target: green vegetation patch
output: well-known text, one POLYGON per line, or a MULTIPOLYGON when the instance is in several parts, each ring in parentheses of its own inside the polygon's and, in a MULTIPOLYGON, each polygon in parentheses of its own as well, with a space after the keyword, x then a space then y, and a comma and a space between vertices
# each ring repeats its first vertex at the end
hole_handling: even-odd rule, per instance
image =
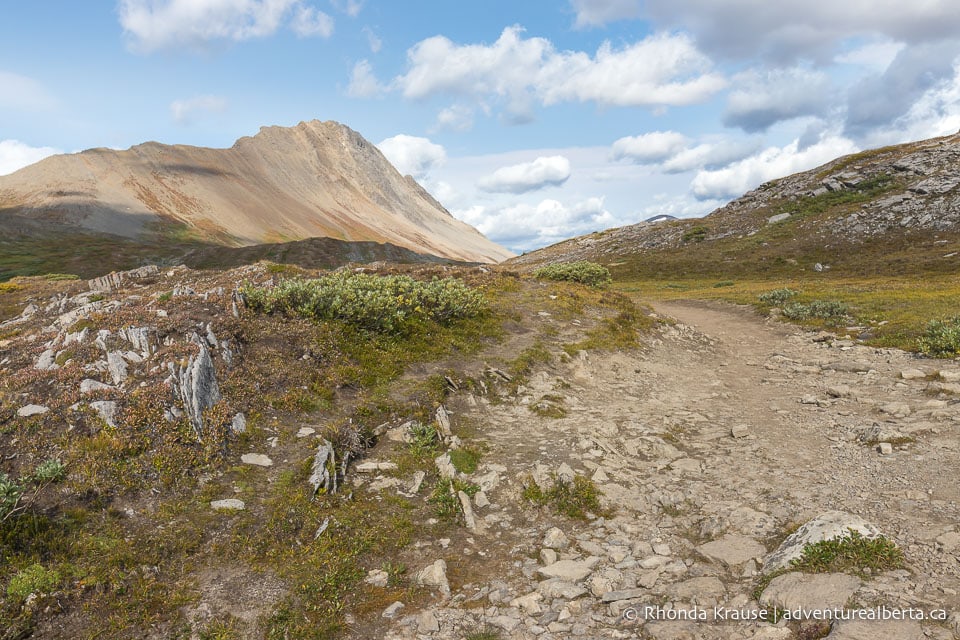
POLYGON ((488 308, 483 294, 455 278, 434 279, 428 282, 419 281, 404 275, 378 275, 359 273, 337 272, 315 279, 285 279, 270 289, 246 285, 241 290, 249 307, 267 313, 281 312, 318 320, 341 320, 363 329, 385 333, 403 333, 418 322, 431 321, 442 324, 460 318, 477 316, 488 308))
POLYGON ((928 324, 925 332, 917 341, 918 350, 925 355, 941 358, 950 358, 960 355, 960 315, 944 320, 933 320, 928 324))
POLYGON ((868 539, 853 529, 841 537, 805 545, 801 557, 791 562, 791 569, 809 573, 826 573, 847 572, 862 573, 869 569, 871 572, 896 570, 903 567, 904 563, 903 553, 894 542, 883 536, 868 539))
POLYGON ((58 586, 62 579, 59 572, 48 569, 38 563, 29 566, 19 572, 11 579, 7 589, 7 596, 23 600, 33 593, 50 593, 58 586))
POLYGON ((571 281, 598 288, 607 286, 611 281, 611 274, 607 268, 599 264, 588 261, 575 261, 575 262, 551 264, 537 269, 534 273, 535 278, 557 281, 571 281))
POLYGON ((589 513, 604 516, 610 512, 602 506, 599 499, 602 493, 592 480, 581 475, 576 474, 571 482, 555 477, 551 488, 545 490, 532 481, 525 486, 522 494, 525 499, 539 506, 547 506, 556 512, 575 519, 586 520, 589 513))
POLYGON ((758 299, 762 304, 779 307, 782 306, 795 297, 799 292, 789 288, 780 288, 764 292, 758 295, 758 299))
POLYGON ((843 321, 849 316, 850 308, 846 303, 833 300, 815 300, 809 303, 791 303, 784 306, 782 310, 783 315, 789 319, 798 321, 807 320, 812 318, 830 321, 843 321))

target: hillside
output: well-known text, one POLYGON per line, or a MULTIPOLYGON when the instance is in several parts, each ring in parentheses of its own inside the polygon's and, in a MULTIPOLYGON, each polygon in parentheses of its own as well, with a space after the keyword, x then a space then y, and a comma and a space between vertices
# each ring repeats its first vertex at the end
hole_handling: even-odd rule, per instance
POLYGON ((468 225, 457 220, 410 177, 401 176, 376 147, 353 130, 334 122, 310 121, 290 128, 265 126, 256 136, 240 138, 229 150, 147 142, 124 151, 94 149, 75 154, 53 156, 0 179, 0 231, 25 241, 80 233, 112 239, 119 244, 150 243, 241 247, 267 243, 281 243, 321 237, 350 242, 371 242, 394 245, 421 254, 465 262, 496 262, 511 255, 468 225))
POLYGON ((642 278, 792 276, 819 268, 850 275, 909 273, 953 273, 960 263, 960 134, 868 151, 843 157, 815 169, 766 183, 703 218, 638 224, 579 237, 513 259, 511 264, 528 265, 589 258, 607 265, 619 279, 642 278))

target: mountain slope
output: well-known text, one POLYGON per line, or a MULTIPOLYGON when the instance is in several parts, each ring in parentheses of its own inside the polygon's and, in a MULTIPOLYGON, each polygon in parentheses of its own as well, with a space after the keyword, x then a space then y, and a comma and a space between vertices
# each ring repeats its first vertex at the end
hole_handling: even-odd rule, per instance
POLYGON ((867 151, 837 159, 818 168, 768 182, 703 218, 638 224, 579 237, 515 258, 510 263, 530 265, 587 258, 608 264, 616 277, 664 277, 760 274, 787 275, 817 267, 848 273, 955 272, 960 266, 960 148, 960 134, 950 136, 867 151))
POLYGON ((458 221, 410 177, 402 177, 373 144, 339 123, 311 121, 290 128, 265 126, 257 135, 239 139, 230 149, 215 149, 148 142, 124 151, 101 149, 51 157, 0 179, 0 229, 26 229, 27 236, 36 232, 36 223, 136 239, 160 236, 178 240, 188 239, 230 246, 244 246, 325 237, 341 240, 388 243, 420 253, 461 261, 495 262, 512 255, 465 223, 458 221))

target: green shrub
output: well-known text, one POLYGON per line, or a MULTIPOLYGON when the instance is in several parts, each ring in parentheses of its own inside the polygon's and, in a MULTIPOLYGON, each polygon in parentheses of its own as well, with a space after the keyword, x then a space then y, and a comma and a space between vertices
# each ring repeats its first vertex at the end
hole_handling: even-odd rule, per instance
POLYGON ((917 341, 918 348, 921 353, 933 357, 948 358, 960 355, 960 315, 949 319, 931 321, 928 325, 924 334, 917 341))
POLYGON ((687 230, 682 237, 683 242, 702 242, 706 237, 709 231, 706 227, 697 225, 687 230))
POLYGON ((814 318, 826 320, 840 320, 848 316, 849 308, 847 304, 837 301, 827 301, 817 300, 808 304, 798 303, 793 303, 785 305, 782 310, 782 314, 789 319, 794 320, 804 320, 814 318))
POLYGON ((759 294, 759 299, 761 303, 777 307, 781 307, 800 292, 787 288, 780 288, 759 294))
POLYGON ((612 282, 611 274, 607 268, 599 264, 588 261, 574 261, 576 262, 551 264, 537 269, 534 273, 535 278, 557 281, 571 281, 594 287, 604 287, 612 282))
POLYGON ((17 573, 11 580, 7 588, 7 596, 13 598, 25 599, 32 593, 48 593, 55 589, 62 579, 57 571, 47 569, 40 564, 34 564, 17 573))
POLYGON ((451 463, 458 473, 469 474, 474 473, 477 469, 482 454, 477 448, 469 446, 449 451, 451 463))
POLYGON ((851 529, 841 537, 805 545, 800 558, 792 560, 790 569, 813 573, 861 572, 867 569, 874 571, 888 571, 903 567, 904 557, 902 551, 890 540, 883 536, 868 538, 851 529))
POLYGON ((570 483, 559 478, 554 478, 553 486, 545 490, 532 481, 525 486, 522 494, 524 498, 540 506, 549 506, 555 511, 572 518, 586 520, 588 511, 598 515, 607 515, 608 511, 603 508, 599 500, 601 493, 592 480, 581 475, 577 474, 570 483))
POLYGON ((455 278, 434 279, 427 283, 402 275, 388 276, 343 272, 338 272, 315 279, 285 279, 270 289, 244 285, 241 290, 248 306, 261 312, 270 313, 280 312, 320 320, 341 320, 363 329, 386 333, 402 333, 419 321, 431 321, 444 324, 459 318, 477 316, 487 308, 482 294, 455 278))
POLYGON ((65 476, 65 466, 58 460, 48 460, 39 464, 31 474, 23 476, 18 480, 11 478, 5 474, 0 473, 0 522, 4 521, 27 508, 36 498, 44 487, 50 483, 62 480, 65 476), (27 489, 24 485, 34 485, 34 491, 25 497, 27 489))
POLYGON ((446 520, 453 520, 463 511, 458 496, 458 492, 462 491, 472 498, 479 492, 479 486, 459 479, 441 479, 436 486, 428 501, 434 507, 437 517, 446 520))
POLYGON ((0 473, 0 521, 6 518, 17 506, 23 494, 23 487, 13 479, 4 474, 0 473))

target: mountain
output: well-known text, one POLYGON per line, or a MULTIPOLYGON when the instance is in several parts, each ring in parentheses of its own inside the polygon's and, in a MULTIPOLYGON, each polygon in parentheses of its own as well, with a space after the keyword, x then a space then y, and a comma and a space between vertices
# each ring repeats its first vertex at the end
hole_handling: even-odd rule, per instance
POLYGON ((228 150, 146 142, 124 151, 94 149, 74 154, 53 156, 0 179, 0 231, 28 238, 53 232, 117 236, 135 241, 154 240, 183 241, 234 247, 287 242, 322 237, 348 242, 360 241, 388 244, 419 254, 466 262, 497 262, 512 255, 468 225, 457 220, 410 176, 402 177, 377 148, 354 131, 338 123, 311 121, 290 128, 264 126, 256 136, 241 138, 228 150))
POLYGON ((812 170, 770 181, 702 218, 667 221, 653 224, 649 221, 579 237, 510 260, 517 265, 585 259, 603 262, 619 277, 664 277, 760 274, 787 275, 819 268, 847 274, 945 272, 960 271, 960 134, 871 150, 839 158, 812 170))

